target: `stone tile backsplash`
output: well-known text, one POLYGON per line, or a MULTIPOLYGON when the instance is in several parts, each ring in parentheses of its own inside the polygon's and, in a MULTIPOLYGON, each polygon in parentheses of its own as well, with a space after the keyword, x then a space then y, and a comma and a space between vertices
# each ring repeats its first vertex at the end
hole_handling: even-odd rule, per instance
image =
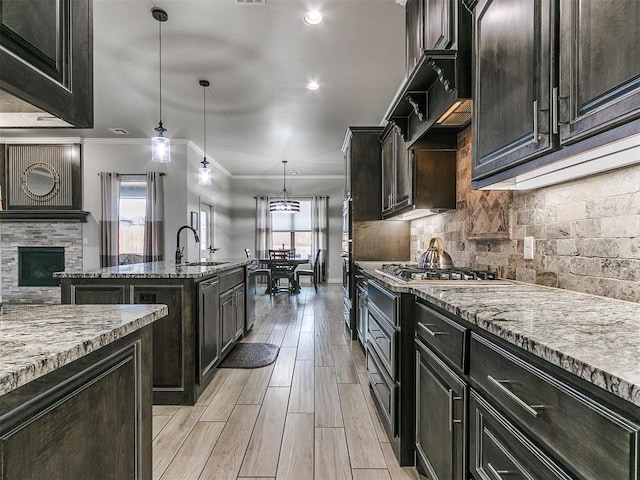
POLYGON ((511 192, 485 192, 471 191, 470 165, 471 161, 471 137, 469 128, 459 134, 457 193, 457 210, 411 221, 411 255, 414 260, 426 249, 432 236, 442 237, 455 265, 494 270, 506 278, 631 301, 640 302, 640 166, 637 165, 558 185, 531 191, 511 192), (469 226, 471 212, 479 212, 478 205, 484 206, 483 216, 500 220, 485 224, 487 230, 494 228, 483 237, 476 221, 472 230, 469 226), (535 239, 533 260, 523 260, 523 238, 531 235, 535 239), (505 237, 493 224, 506 224, 509 234, 505 237))
POLYGON ((50 222, 1 222, 0 227, 0 246, 2 293, 3 303, 32 303, 59 304, 61 300, 60 287, 32 286, 18 286, 18 247, 27 246, 56 246, 65 248, 65 270, 81 270, 83 265, 83 228, 82 223, 50 222))

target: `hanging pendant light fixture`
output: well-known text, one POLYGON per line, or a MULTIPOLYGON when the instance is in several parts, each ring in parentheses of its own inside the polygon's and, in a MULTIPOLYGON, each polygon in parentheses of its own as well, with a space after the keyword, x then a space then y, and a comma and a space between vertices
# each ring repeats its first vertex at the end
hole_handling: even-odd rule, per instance
POLYGON ((207 161, 206 146, 206 89, 210 86, 210 82, 206 80, 200 80, 199 85, 203 87, 203 134, 204 152, 204 156, 202 162, 202 167, 198 171, 198 181, 200 185, 211 185, 212 178, 211 171, 208 167, 209 162, 207 161))
POLYGON ((157 135, 151 138, 152 161, 159 163, 169 163, 171 159, 170 139, 164 136, 166 130, 163 126, 162 119, 162 42, 161 27, 162 23, 168 20, 168 16, 165 10, 156 7, 151 10, 153 18, 159 22, 159 89, 160 93, 159 104, 159 125, 155 129, 157 135))
POLYGON ((287 160, 282 161, 284 167, 283 188, 282 192, 273 200, 270 201, 270 212, 290 213, 299 212, 300 210, 300 202, 292 198, 286 189, 286 168, 287 160))

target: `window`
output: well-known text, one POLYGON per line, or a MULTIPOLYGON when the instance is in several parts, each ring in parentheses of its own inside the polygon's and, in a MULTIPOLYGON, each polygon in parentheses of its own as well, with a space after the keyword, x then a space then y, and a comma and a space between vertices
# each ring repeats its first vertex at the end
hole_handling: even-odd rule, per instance
POLYGON ((143 262, 145 217, 147 198, 147 193, 146 180, 144 175, 122 175, 120 182, 119 205, 119 264, 124 264, 143 262))
POLYGON ((201 258, 209 259, 208 258, 209 253, 208 246, 215 247, 213 233, 213 206, 203 203, 200 204, 199 227, 200 247, 201 251, 200 254, 201 258))
POLYGON ((300 203, 300 212, 292 213, 283 213, 275 212, 271 214, 272 226, 272 249, 294 249, 297 257, 306 258, 311 255, 311 199, 306 199, 296 198, 300 203))

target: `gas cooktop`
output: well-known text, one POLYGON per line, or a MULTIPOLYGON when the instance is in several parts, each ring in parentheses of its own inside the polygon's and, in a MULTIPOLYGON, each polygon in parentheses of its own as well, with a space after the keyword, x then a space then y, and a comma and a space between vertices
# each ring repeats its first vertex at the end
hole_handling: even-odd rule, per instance
POLYGON ((512 284, 512 282, 498 278, 496 273, 487 271, 464 268, 437 269, 420 267, 416 264, 407 264, 392 263, 388 264, 383 264, 381 269, 374 270, 383 275, 401 283, 442 283, 453 281, 468 284, 490 284, 494 285, 505 284, 512 284))

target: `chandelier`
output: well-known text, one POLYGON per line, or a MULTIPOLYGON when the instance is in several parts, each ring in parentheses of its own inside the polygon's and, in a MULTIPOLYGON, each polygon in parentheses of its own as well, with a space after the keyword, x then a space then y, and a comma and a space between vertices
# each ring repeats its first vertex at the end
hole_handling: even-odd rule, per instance
POLYGON ((270 212, 289 213, 300 212, 300 202, 292 198, 290 194, 287 192, 286 185, 286 168, 287 160, 282 160, 284 172, 283 177, 283 190, 274 199, 270 201, 270 212))

